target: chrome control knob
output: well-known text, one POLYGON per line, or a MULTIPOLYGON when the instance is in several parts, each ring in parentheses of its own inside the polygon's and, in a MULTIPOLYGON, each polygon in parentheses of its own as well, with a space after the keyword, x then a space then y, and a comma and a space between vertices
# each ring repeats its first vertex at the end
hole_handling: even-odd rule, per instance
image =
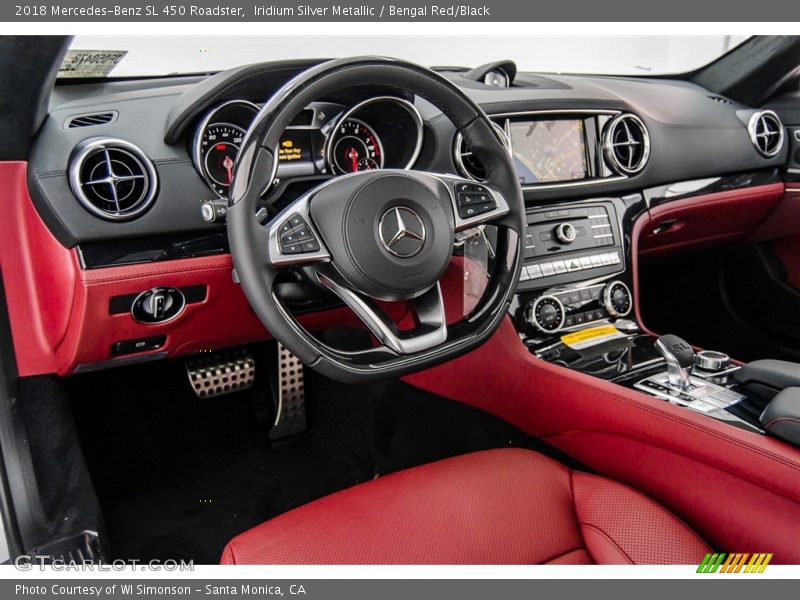
POLYGON ((542 333, 554 333, 558 331, 563 327, 566 316, 566 312, 563 305, 559 299, 554 296, 544 295, 529 303, 525 312, 525 319, 527 323, 542 333))
POLYGON ((209 223, 220 221, 225 221, 227 213, 228 204, 227 200, 221 199, 212 200, 201 203, 201 213, 203 220, 209 223))
POLYGON ((633 305, 632 295, 627 285, 621 281, 617 280, 607 284, 603 291, 602 298, 604 306, 610 315, 615 318, 627 316, 631 312, 633 305))
POLYGON ((574 242, 577 236, 577 232, 575 228, 572 224, 567 222, 568 223, 562 223, 557 226, 555 232, 556 237, 561 243, 568 244, 574 242))
POLYGON ((694 358, 694 363, 696 367, 705 371, 709 371, 714 372, 726 370, 730 365, 730 357, 726 354, 721 352, 706 350, 704 350, 697 353, 694 358))

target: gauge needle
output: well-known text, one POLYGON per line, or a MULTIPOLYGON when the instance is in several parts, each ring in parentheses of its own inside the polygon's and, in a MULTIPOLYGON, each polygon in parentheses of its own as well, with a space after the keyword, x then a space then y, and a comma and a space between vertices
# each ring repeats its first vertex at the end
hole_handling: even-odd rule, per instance
POLYGON ((232 169, 234 165, 234 162, 229 156, 225 156, 224 161, 223 159, 222 165, 225 169, 227 173, 227 184, 230 185, 232 181, 232 169))
POLYGON ((347 157, 351 160, 352 164, 352 171, 354 172, 358 170, 358 154, 357 150, 353 147, 351 147, 347 155, 347 157))

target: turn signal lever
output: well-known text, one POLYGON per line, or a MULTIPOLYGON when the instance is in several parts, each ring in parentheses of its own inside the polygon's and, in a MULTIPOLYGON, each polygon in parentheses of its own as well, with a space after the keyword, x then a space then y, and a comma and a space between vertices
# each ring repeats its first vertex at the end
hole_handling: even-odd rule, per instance
POLYGON ((660 337, 656 340, 655 345, 664 358, 667 366, 667 376, 670 385, 685 391, 690 389, 691 385, 690 381, 690 377, 694 362, 695 354, 691 346, 685 341, 677 336, 669 334, 660 337))

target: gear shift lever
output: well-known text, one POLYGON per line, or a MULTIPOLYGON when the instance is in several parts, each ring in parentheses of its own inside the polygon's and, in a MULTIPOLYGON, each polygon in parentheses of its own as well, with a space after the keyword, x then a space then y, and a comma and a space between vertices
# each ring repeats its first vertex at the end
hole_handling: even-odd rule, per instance
POLYGON ((667 376, 670 385, 684 391, 690 390, 691 385, 690 380, 690 376, 694 361, 695 353, 689 344, 677 336, 673 335, 664 335, 656 340, 655 345, 664 358, 667 366, 667 376))

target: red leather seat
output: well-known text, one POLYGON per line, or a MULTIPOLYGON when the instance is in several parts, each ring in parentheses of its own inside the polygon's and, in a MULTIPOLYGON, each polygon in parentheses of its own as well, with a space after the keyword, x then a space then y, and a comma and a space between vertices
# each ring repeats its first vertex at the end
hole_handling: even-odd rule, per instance
POLYGON ((500 449, 469 454, 398 472, 323 498, 279 516, 237 536, 224 548, 222 564, 697 564, 709 549, 702 539, 668 511, 640 493, 608 479, 572 470, 535 452, 518 449, 500 449))

